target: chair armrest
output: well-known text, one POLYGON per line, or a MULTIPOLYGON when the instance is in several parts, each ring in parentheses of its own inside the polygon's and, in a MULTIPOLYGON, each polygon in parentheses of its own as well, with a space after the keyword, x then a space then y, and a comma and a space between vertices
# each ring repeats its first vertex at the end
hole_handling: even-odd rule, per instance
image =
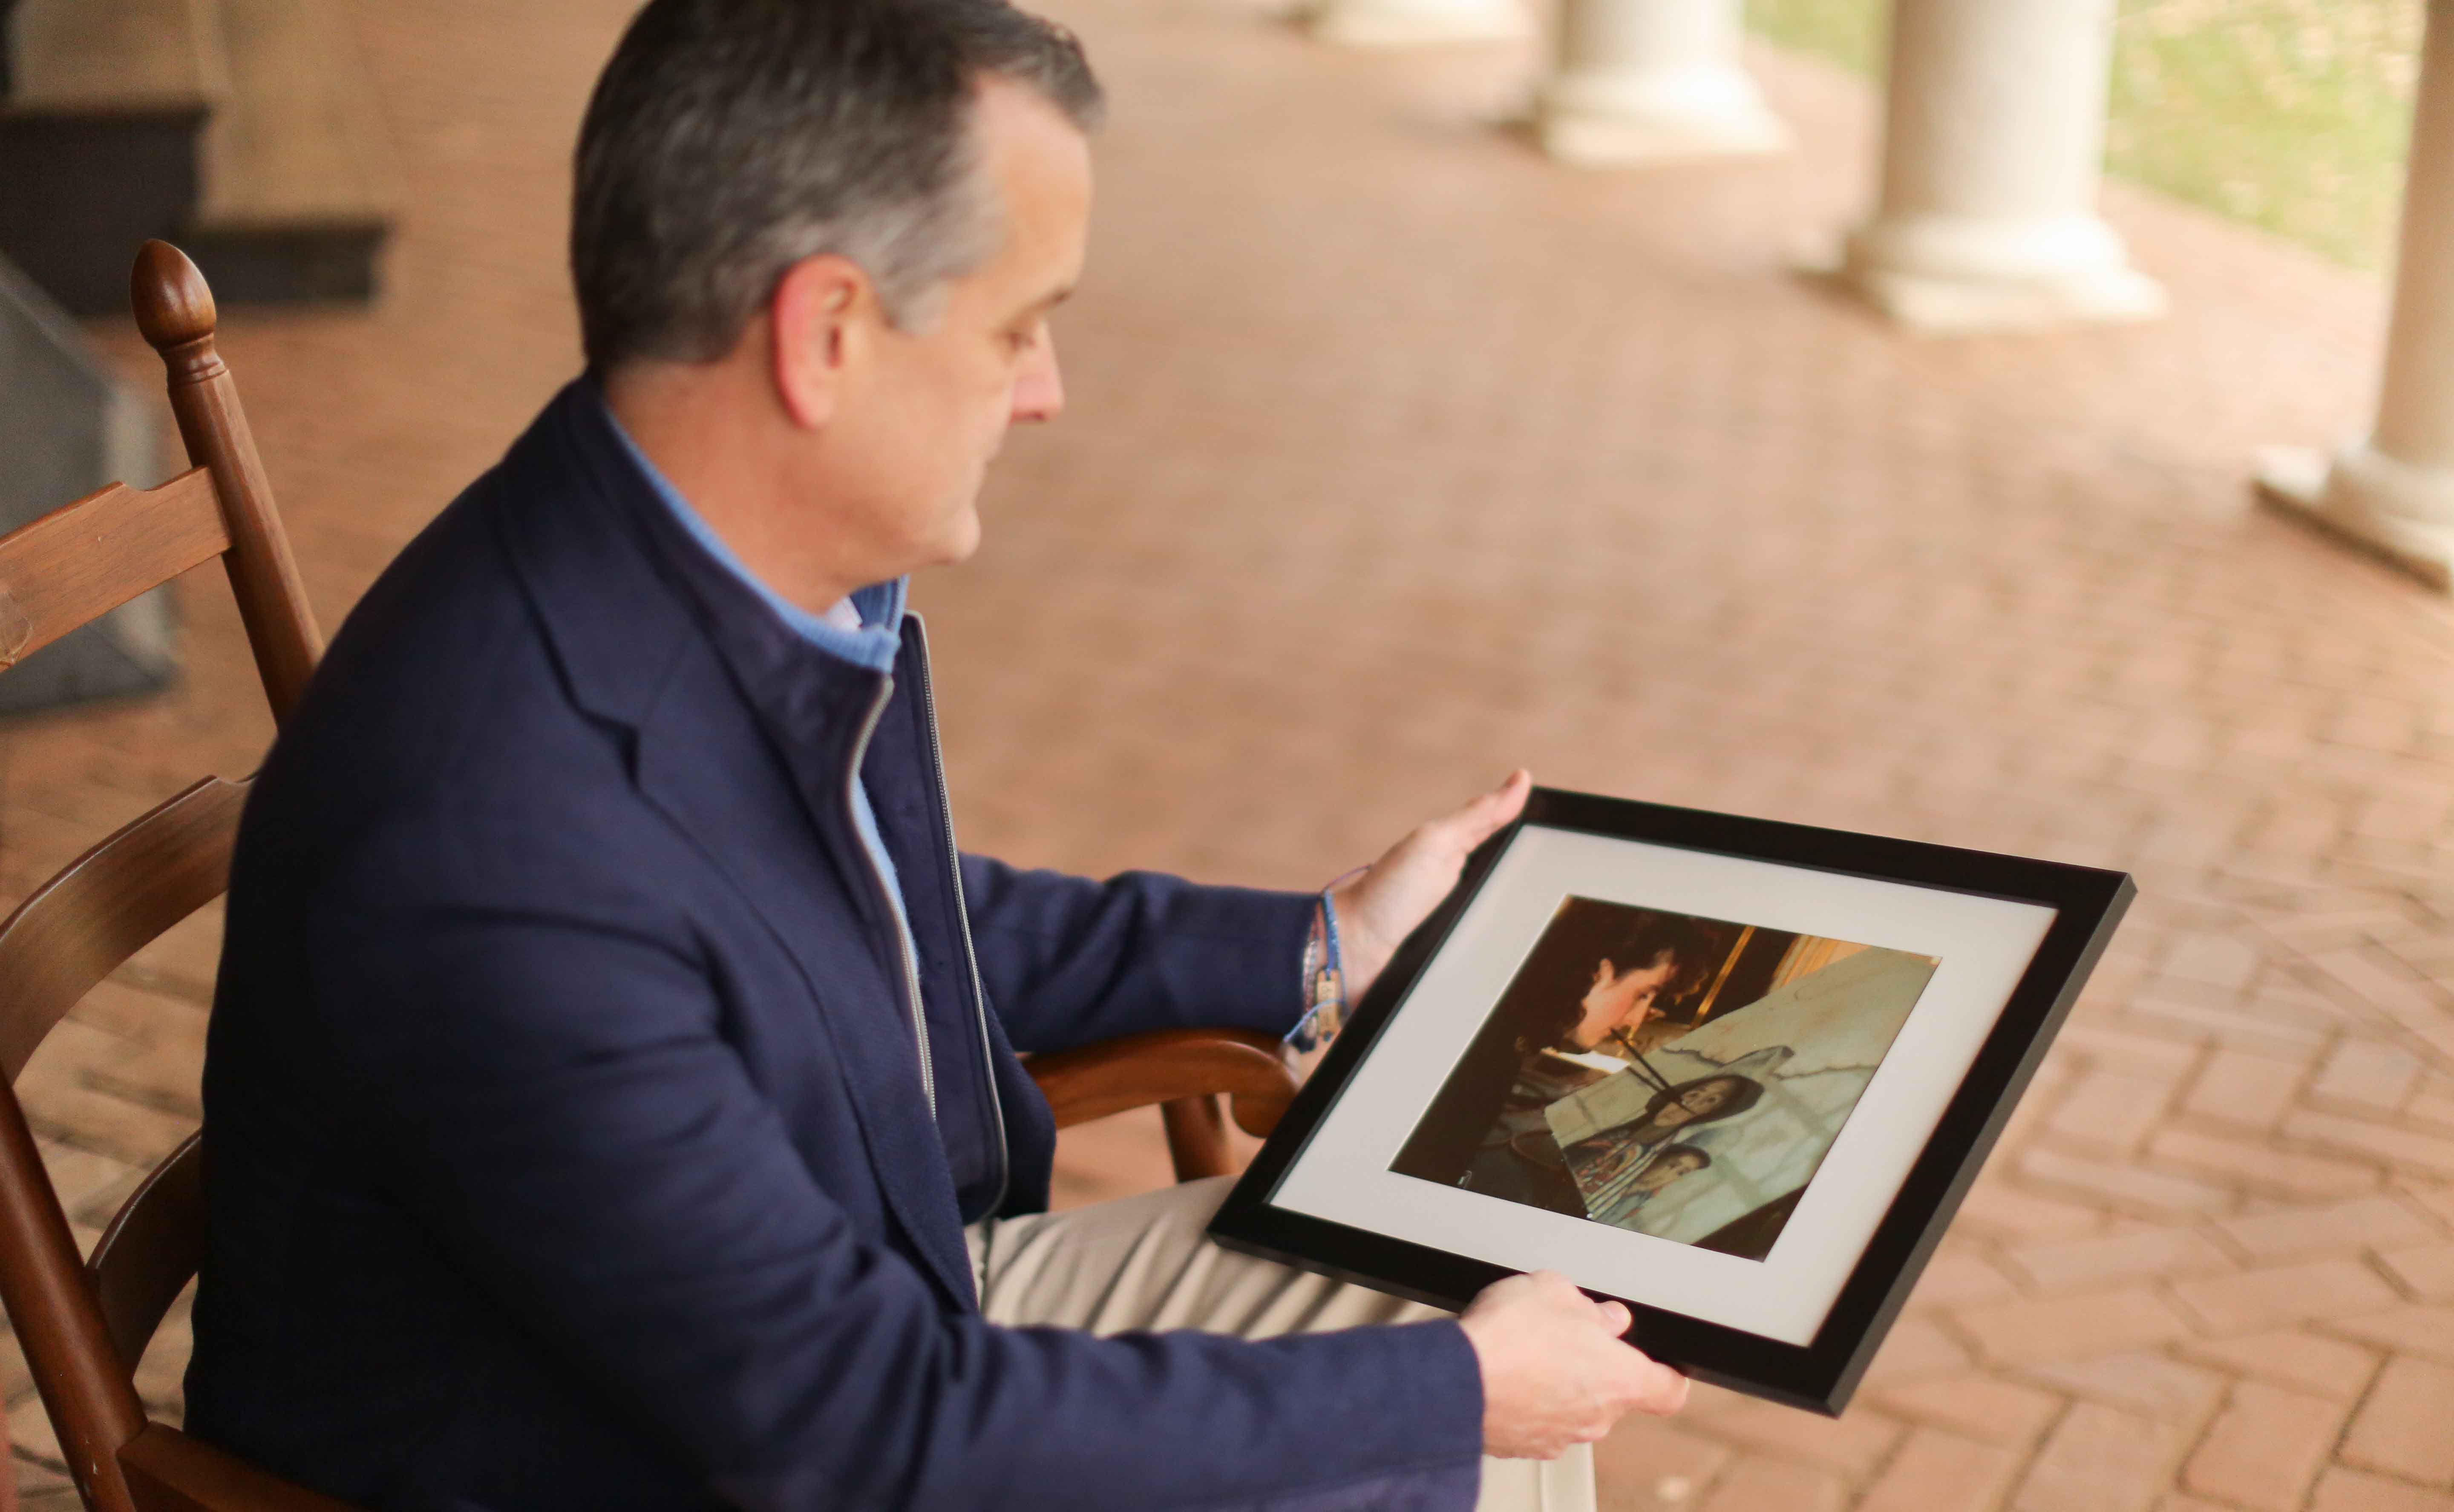
POLYGON ((119 1453, 120 1466, 138 1512, 354 1512, 349 1505, 284 1481, 163 1424, 150 1422, 119 1453))
POLYGON ((1141 1106, 1159 1104, 1178 1181, 1231 1173, 1236 1167, 1216 1096, 1228 1093, 1236 1124, 1249 1134, 1266 1137, 1286 1110, 1298 1084, 1284 1044, 1261 1033, 1224 1028, 1160 1030, 1031 1058, 1026 1063, 1061 1128, 1141 1106))
POLYGON ((1297 1083, 1283 1044, 1263 1034, 1234 1029, 1173 1029, 1124 1037, 1067 1051, 1035 1055, 1026 1064, 1062 1128, 1140 1106, 1229 1093, 1236 1123, 1248 1133, 1264 1137, 1274 1128, 1293 1098, 1297 1083))

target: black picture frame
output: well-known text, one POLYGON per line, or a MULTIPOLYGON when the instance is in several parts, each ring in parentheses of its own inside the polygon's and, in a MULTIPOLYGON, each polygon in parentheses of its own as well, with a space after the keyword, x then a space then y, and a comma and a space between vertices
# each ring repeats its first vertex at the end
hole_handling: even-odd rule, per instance
POLYGON ((1622 1297, 1636 1320, 1629 1338, 1648 1354, 1701 1381, 1831 1417, 1840 1415, 2137 891, 2122 872, 1538 786, 1521 816, 1471 855, 1457 888, 1395 954, 1215 1218, 1208 1232, 1222 1244, 1454 1310, 1510 1271, 1497 1264, 1273 1205, 1272 1198, 1342 1089, 1373 1052, 1410 989, 1439 952, 1510 843, 1526 826, 1543 826, 2050 907, 2056 916, 1809 1344, 1787 1343, 1622 1297))

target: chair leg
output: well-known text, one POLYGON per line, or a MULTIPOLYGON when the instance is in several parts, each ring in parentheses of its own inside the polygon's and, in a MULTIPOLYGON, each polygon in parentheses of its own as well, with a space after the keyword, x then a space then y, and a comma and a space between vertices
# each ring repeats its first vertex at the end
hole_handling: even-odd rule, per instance
POLYGON ((1161 1104, 1162 1117, 1178 1183, 1232 1173, 1234 1166, 1219 1102, 1214 1094, 1170 1101, 1161 1104))

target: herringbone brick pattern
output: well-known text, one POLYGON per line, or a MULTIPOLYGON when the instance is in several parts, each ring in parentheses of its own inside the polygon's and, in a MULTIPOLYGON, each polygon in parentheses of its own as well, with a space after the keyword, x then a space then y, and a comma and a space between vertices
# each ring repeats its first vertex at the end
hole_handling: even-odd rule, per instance
MULTIPOLYGON (((1386 58, 1331 53, 1225 0, 1061 0, 1115 91, 1089 283, 1059 322, 1074 412, 1008 448, 978 562, 924 583, 966 843, 1031 862, 1310 886, 1519 761, 1551 783, 2121 866, 2140 874, 2142 899, 1859 1400, 1838 1423, 1707 1392, 1675 1423, 1631 1422, 1602 1447, 1607 1507, 2062 1512, 2454 1512, 2454 618, 2444 602, 2251 509, 2242 479, 2255 445, 2323 440, 2357 425, 2375 367, 2379 290, 2249 233, 2127 193, 2109 209, 2176 299, 2172 320, 2138 329, 1944 345, 1908 343, 1787 271, 1800 242, 1844 222, 1868 177, 1870 102, 1854 83, 1770 55, 1760 72, 1804 145, 1780 162, 1584 176, 1550 167, 1491 123, 1520 96, 1529 56, 1504 49, 1386 58)), ((569 133, 628 0, 437 1, 362 13, 386 108, 410 162, 413 205, 377 312, 234 316, 226 341, 328 620, 575 366, 557 249, 569 133)), ((97 835, 203 770, 246 771, 269 731, 224 590, 189 584, 190 679, 163 701, 10 728, 0 789, 0 892, 16 896, 97 835)), ((24 1084, 72 1207, 89 1226, 189 1123, 215 932, 200 919, 85 1005, 24 1084)), ((1164 1178, 1155 1125, 1128 1119, 1069 1136, 1061 1190, 1078 1202, 1164 1178)), ((1 1380, 33 1503, 67 1504, 20 1368, 1 1380)), ((177 1331, 149 1366, 148 1392, 175 1401, 177 1331)), ((146 355, 117 331, 102 333, 132 375, 146 355)))

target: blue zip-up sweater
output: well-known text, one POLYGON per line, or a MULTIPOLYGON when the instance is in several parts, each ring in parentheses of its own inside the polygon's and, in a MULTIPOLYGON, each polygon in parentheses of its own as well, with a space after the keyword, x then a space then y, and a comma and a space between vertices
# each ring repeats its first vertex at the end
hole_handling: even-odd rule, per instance
POLYGON ((1400 1508, 1465 1512, 1475 1497, 1481 1398, 1472 1350, 1453 1322, 1255 1343, 1190 1334, 1114 1338, 992 1326, 979 1318, 960 1230, 967 1217, 1042 1205, 1055 1142, 1048 1112, 1015 1056, 1177 1024, 1286 1028, 1311 900, 1129 874, 1100 885, 956 855, 942 795, 919 626, 906 625, 891 674, 845 663, 790 630, 661 508, 589 388, 576 385, 386 572, 349 619, 266 764, 241 828, 206 1074, 208 1241, 189 1387, 190 1429, 274 1470, 370 1508, 468 1512, 768 1509, 1400 1508), (855 831, 853 774, 863 778, 909 913, 939 1117, 931 1122, 891 896, 855 831))

